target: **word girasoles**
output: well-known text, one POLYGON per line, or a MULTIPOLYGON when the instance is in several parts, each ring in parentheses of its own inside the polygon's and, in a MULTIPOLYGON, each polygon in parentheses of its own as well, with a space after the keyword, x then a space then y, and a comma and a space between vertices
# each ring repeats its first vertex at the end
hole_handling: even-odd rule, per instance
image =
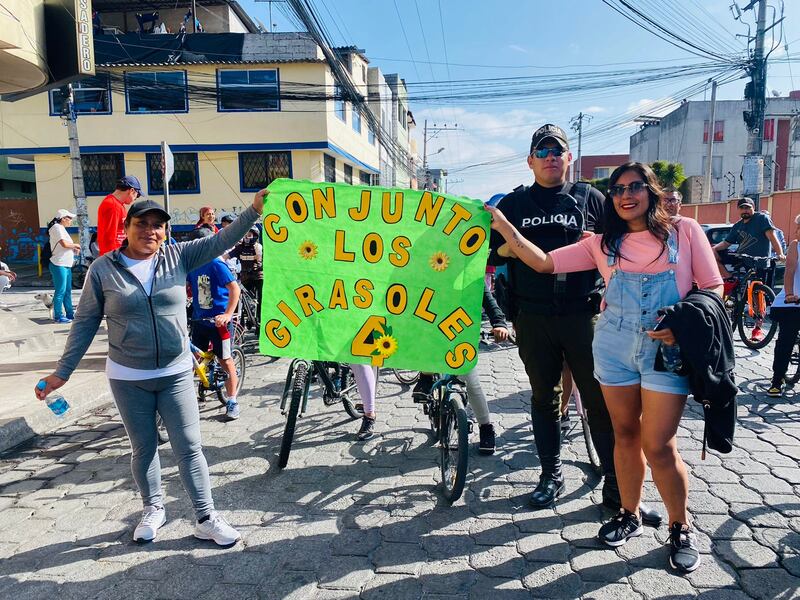
MULTIPOLYGON (((352 287, 354 295, 348 297, 343 279, 334 279, 326 307, 317 298, 317 291, 308 283, 295 288, 294 293, 304 318, 325 310, 348 310, 350 303, 358 309, 369 309, 374 303, 374 285, 370 280, 363 278, 357 280, 352 287)), ((473 325, 473 321, 462 307, 458 307, 447 315, 441 318, 431 310, 437 292, 427 287, 420 294, 412 315, 430 324, 438 323, 437 329, 451 342, 466 328, 473 325)), ((354 356, 369 357, 374 366, 382 366, 383 357, 374 353, 374 345, 369 339, 373 332, 385 328, 386 318, 373 315, 368 318, 356 334, 351 345, 351 352, 354 356)), ((401 315, 409 308, 407 288, 402 284, 394 283, 389 286, 384 299, 386 310, 393 315, 401 315)), ((476 348, 468 342, 461 342, 445 354, 445 361, 452 369, 457 369, 477 356, 476 348)), ((272 344, 279 348, 285 348, 291 341, 291 331, 278 319, 271 319, 264 324, 264 332, 272 344)), ((277 308, 295 328, 299 326, 303 319, 283 300, 278 303, 277 308)))

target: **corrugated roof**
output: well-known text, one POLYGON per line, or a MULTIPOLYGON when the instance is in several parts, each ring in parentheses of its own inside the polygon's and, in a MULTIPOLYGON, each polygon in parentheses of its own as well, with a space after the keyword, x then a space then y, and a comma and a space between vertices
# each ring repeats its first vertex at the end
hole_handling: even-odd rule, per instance
POLYGON ((269 59, 257 60, 223 61, 217 60, 199 61, 177 62, 137 62, 115 63, 99 63, 95 66, 105 68, 120 67, 118 68, 131 67, 168 66, 176 67, 196 65, 206 65, 213 64, 228 65, 251 64, 275 64, 298 63, 326 63, 324 59, 309 59, 295 59, 273 60, 269 59))

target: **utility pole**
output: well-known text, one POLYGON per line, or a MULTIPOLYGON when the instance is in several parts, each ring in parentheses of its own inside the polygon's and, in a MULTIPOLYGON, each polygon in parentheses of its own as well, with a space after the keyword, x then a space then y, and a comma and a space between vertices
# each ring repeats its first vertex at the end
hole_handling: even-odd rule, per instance
MULTIPOLYGON (((423 137, 423 172, 424 180, 423 189, 429 189, 430 185, 430 175, 428 171, 427 154, 427 144, 429 139, 432 139, 442 131, 458 131, 458 125, 456 124, 452 127, 446 125, 442 126, 438 126, 434 123, 433 127, 429 128, 427 119, 424 120, 423 137), (433 133, 429 138, 428 134, 429 131, 433 133)), ((435 153, 441 152, 444 148, 435 153)))
POLYGON ((581 180, 581 161, 582 139, 582 132, 584 119, 587 123, 592 119, 592 115, 587 115, 582 112, 580 112, 578 116, 572 118, 570 121, 571 128, 578 133, 578 145, 577 158, 574 164, 573 171, 573 181, 577 182, 581 180))
POLYGON ((197 19, 196 4, 196 0, 192 0, 192 18, 193 30, 192 28, 193 33, 197 33, 197 19))
POLYGON ((744 185, 743 194, 752 198, 758 212, 760 196, 763 190, 763 172, 764 168, 762 152, 763 146, 763 125, 765 116, 766 100, 766 61, 764 57, 764 43, 766 27, 766 0, 752 0, 743 10, 753 9, 758 4, 757 27, 755 39, 755 48, 749 67, 751 81, 746 89, 746 96, 750 99, 752 110, 746 114, 746 122, 749 130, 748 147, 748 152, 745 158, 743 173, 744 185))
POLYGON ((73 193, 75 200, 79 232, 79 239, 82 257, 89 256, 90 237, 88 211, 81 160, 77 124, 77 117, 74 106, 73 89, 71 83, 67 87, 67 95, 62 112, 62 117, 67 125, 70 154, 70 159, 73 193))
POLYGON ((712 178, 712 165, 714 134, 715 126, 717 82, 712 80, 710 116, 708 131, 707 147, 706 168, 702 202, 710 202, 712 196, 711 192, 712 178))

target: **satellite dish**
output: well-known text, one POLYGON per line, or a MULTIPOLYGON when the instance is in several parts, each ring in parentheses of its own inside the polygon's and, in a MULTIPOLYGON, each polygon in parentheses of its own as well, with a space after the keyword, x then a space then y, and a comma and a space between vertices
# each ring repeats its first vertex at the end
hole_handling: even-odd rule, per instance
POLYGON ((777 90, 774 89, 772 91, 771 90, 772 96, 777 98, 781 96, 781 92, 777 90))

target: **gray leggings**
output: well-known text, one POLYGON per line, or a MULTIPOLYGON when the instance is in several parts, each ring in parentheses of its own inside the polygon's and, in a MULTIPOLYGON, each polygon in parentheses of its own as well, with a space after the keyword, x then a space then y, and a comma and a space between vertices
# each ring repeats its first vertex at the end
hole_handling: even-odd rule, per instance
POLYGON ((491 423, 487 399, 481 385, 477 365, 466 374, 460 376, 465 382, 467 390, 467 396, 469 404, 480 426, 491 423))
POLYGON ((170 437, 170 443, 177 459, 182 482, 191 499, 198 519, 207 515, 214 509, 208 467, 202 451, 199 421, 199 412, 191 370, 182 374, 141 381, 109 380, 114 399, 132 446, 131 467, 133 477, 141 494, 144 506, 163 506, 160 463, 157 444, 156 413, 160 414, 170 437))

